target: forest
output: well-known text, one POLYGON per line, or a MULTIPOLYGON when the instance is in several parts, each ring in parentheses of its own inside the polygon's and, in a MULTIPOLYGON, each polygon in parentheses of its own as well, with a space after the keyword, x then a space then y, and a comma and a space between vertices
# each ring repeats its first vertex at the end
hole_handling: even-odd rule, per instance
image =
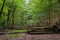
POLYGON ((37 26, 41 27, 39 26, 46 27, 53 27, 53 24, 54 26, 56 21, 57 23, 60 18, 60 0, 0 0, 0 29, 26 29, 30 27, 39 27, 37 26))

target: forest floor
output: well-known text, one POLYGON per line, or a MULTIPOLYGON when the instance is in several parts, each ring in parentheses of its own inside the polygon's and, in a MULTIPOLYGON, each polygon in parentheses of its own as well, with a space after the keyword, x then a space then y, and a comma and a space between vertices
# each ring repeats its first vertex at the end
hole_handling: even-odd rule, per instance
POLYGON ((21 33, 17 34, 0 34, 0 40, 60 40, 60 34, 42 34, 32 35, 25 33, 21 33))

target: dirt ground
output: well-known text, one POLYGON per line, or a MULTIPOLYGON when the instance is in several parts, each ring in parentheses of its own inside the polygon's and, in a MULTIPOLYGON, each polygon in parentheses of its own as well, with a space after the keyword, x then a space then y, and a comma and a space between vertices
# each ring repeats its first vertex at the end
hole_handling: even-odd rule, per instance
POLYGON ((39 35, 30 35, 30 34, 26 34, 27 33, 13 34, 13 36, 9 34, 3 34, 2 35, 0 34, 0 40, 60 40, 60 34, 39 34, 39 35), (18 35, 18 36, 17 35, 18 35), (17 37, 16 36, 17 36, 17 37))

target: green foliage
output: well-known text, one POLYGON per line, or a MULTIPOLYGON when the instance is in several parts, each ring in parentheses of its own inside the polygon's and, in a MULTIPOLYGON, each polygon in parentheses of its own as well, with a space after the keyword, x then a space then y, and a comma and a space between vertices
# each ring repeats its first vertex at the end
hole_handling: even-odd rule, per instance
MULTIPOLYGON (((0 21, 0 25, 4 25, 7 26, 7 25, 10 26, 26 26, 24 24, 30 25, 38 23, 47 19, 49 19, 50 16, 48 15, 50 15, 49 12, 51 10, 52 6, 56 6, 58 4, 58 0, 27 0, 29 1, 25 0, 5 0, 5 2, 2 15, 0 21), (44 19, 44 17, 45 17, 45 18, 44 19), (5 24, 3 24, 3 23, 4 23, 5 24)), ((1 8, 3 4, 3 2, 4 1, 0 0, 0 10, 1 12, 1 8)), ((60 5, 60 4, 59 3, 59 5, 60 5)))
POLYGON ((1 11, 2 2, 3 4, 2 0, 0 0, 0 9, 1 11))

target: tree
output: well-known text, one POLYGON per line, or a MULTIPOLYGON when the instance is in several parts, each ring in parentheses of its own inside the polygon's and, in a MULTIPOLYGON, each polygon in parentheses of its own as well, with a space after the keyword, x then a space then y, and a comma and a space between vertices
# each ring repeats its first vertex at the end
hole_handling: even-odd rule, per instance
POLYGON ((0 17, 1 17, 3 10, 5 2, 5 0, 3 0, 3 4, 1 8, 0 17))

